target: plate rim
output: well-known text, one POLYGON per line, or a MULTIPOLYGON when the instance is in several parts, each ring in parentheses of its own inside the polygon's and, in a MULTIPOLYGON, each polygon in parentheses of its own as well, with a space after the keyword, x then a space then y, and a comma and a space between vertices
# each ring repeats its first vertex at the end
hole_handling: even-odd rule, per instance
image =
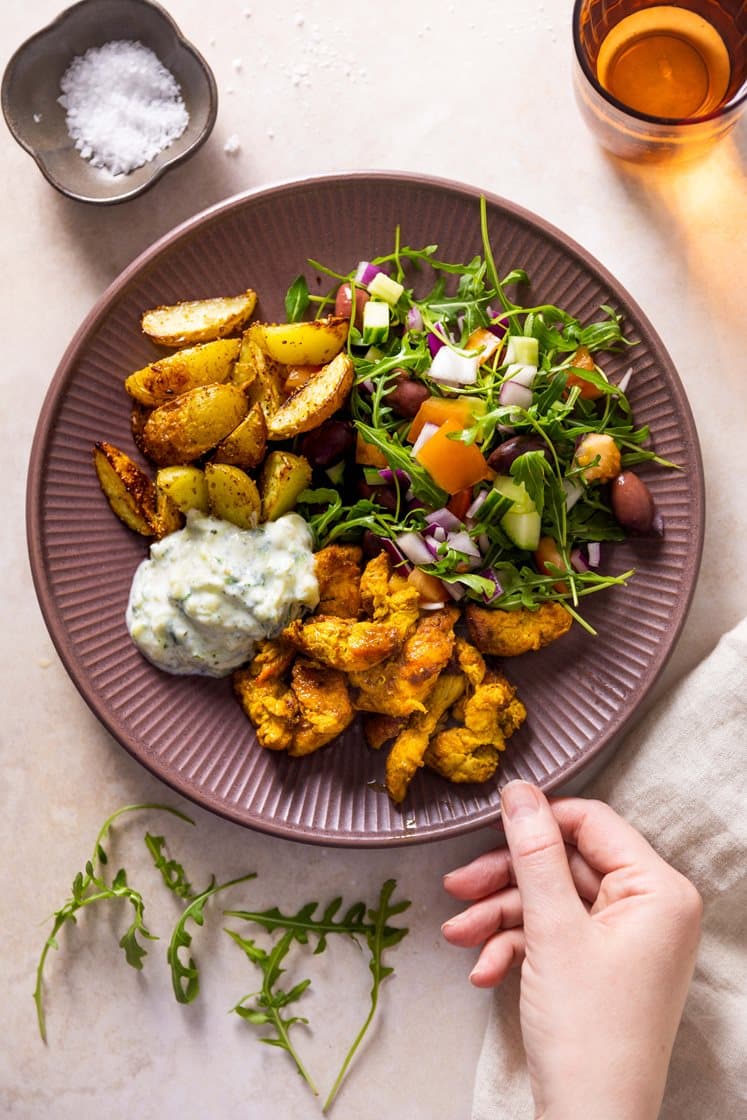
MULTIPOLYGON (((685 425, 681 435, 690 452, 696 483, 691 494, 693 529, 689 554, 692 576, 676 625, 667 633, 666 646, 657 662, 656 671, 645 688, 644 697, 651 691, 673 653, 687 619, 698 582, 705 537, 705 481, 698 433, 689 399, 666 346, 639 303, 598 258, 560 228, 534 212, 494 192, 455 179, 399 170, 341 170, 275 180, 237 193, 200 210, 168 230, 141 252, 109 283, 77 327, 58 362, 42 403, 32 438, 27 476, 25 512, 27 545, 33 585, 46 628, 69 677, 87 705, 115 742, 142 766, 183 798, 239 826, 295 842, 345 848, 385 848, 447 840, 500 822, 500 808, 486 807, 456 822, 433 824, 409 831, 404 821, 401 832, 374 836, 357 832, 341 833, 273 820, 249 821, 209 791, 197 790, 177 774, 165 773, 154 758, 144 757, 122 738, 96 689, 82 679, 72 649, 63 646, 64 623, 45 571, 42 543, 41 511, 47 460, 42 453, 74 370, 76 356, 103 321, 112 303, 178 242, 185 243, 212 222, 259 199, 339 182, 376 182, 447 191, 486 202, 558 243, 586 270, 590 270, 607 283, 639 324, 659 345, 668 362, 667 376, 679 386, 678 407, 685 425)), ((548 795, 578 776, 605 752, 615 750, 620 736, 633 724, 637 705, 609 722, 604 734, 580 757, 570 759, 537 783, 548 795)))

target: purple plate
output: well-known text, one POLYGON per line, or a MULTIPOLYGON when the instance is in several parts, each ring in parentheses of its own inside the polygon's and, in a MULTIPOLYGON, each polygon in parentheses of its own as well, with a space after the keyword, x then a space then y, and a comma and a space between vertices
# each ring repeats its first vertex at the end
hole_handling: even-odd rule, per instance
POLYGON ((261 749, 227 682, 168 676, 144 662, 128 637, 123 617, 132 576, 148 545, 113 517, 92 469, 91 445, 107 439, 134 456, 123 377, 156 356, 138 324, 142 310, 161 304, 255 288, 259 294, 258 318, 282 321, 287 284, 301 271, 316 284, 307 257, 343 272, 391 248, 397 224, 404 244, 418 247, 437 242, 441 259, 467 261, 481 250, 478 188, 414 175, 364 172, 324 176, 255 190, 225 201, 179 226, 133 262, 112 284, 77 331, 55 374, 40 416, 30 464, 27 504, 29 550, 36 590, 48 628, 65 666, 89 706, 114 737, 141 763, 185 797, 240 824, 282 837, 327 845, 375 847, 450 838, 498 820, 500 786, 516 776, 533 780, 548 792, 569 781, 616 740, 659 675, 681 632, 697 579, 704 529, 704 485, 695 425, 682 385, 663 344, 634 300, 596 260, 558 230, 517 206, 487 194, 490 237, 500 274, 521 266, 530 275, 530 299, 558 304, 585 321, 598 317, 599 304, 611 304, 625 315, 627 336, 640 344, 604 361, 611 380, 633 367, 629 393, 637 424, 649 424, 655 450, 682 469, 640 468, 666 525, 664 537, 640 539, 604 548, 605 571, 637 570, 630 585, 585 599, 584 615, 599 632, 594 638, 578 627, 546 650, 505 661, 504 667, 528 707, 528 721, 511 740, 495 780, 483 785, 453 785, 422 769, 401 810, 382 791, 384 753, 367 749, 357 725, 328 747, 299 760, 261 749))

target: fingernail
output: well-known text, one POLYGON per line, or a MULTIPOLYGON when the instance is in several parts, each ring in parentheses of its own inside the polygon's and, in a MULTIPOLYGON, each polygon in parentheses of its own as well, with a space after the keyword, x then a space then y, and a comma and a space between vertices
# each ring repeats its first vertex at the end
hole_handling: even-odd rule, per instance
POLYGON ((515 780, 508 783, 501 792, 501 808, 507 818, 514 819, 531 815, 536 813, 540 807, 538 792, 535 787, 528 783, 520 780, 515 780))

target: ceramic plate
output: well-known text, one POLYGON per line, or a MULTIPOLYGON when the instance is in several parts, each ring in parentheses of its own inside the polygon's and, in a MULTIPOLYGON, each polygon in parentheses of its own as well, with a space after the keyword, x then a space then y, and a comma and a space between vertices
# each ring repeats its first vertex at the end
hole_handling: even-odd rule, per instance
POLYGON ((622 286, 581 247, 536 216, 495 196, 488 196, 489 231, 500 274, 522 266, 531 279, 528 301, 553 302, 587 322, 598 316, 599 304, 611 304, 624 313, 627 335, 639 344, 604 362, 613 381, 632 366, 629 394, 637 423, 650 425, 655 450, 682 469, 641 468, 665 524, 665 535, 603 548, 604 568, 616 572, 637 569, 630 585, 585 600, 584 614, 599 633, 593 638, 577 626, 555 646, 508 661, 504 667, 529 709, 528 721, 511 740, 495 780, 481 786, 452 784, 421 770, 402 809, 395 808, 382 790, 384 754, 368 750, 356 725, 335 743, 300 761, 258 748, 251 726, 232 697, 230 682, 168 676, 145 663, 129 639, 123 619, 132 575, 148 546, 113 517, 90 464, 93 441, 105 439, 134 455, 122 376, 154 359, 155 350, 139 330, 139 315, 147 307, 254 287, 260 295, 258 318, 283 319, 286 286, 301 271, 323 291, 329 282, 311 273, 307 257, 346 273, 357 261, 390 250, 398 223, 404 245, 439 244, 439 258, 466 261, 481 250, 478 188, 396 173, 353 173, 280 184, 235 197, 195 217, 165 236, 120 275, 78 329, 53 379, 38 425, 29 475, 28 526, 31 562, 38 597, 53 640, 72 679, 101 722, 134 757, 182 795, 242 825, 291 839, 330 845, 386 846, 455 836, 498 819, 500 785, 515 777, 531 778, 549 792, 576 776, 617 739, 654 683, 674 647, 691 601, 700 560, 704 518, 702 468, 693 419, 677 372, 646 316, 622 286))

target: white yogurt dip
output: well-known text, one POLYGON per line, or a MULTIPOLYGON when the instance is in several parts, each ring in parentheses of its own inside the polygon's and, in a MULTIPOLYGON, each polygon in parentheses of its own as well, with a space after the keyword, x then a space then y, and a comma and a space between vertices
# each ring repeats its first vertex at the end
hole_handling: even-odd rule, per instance
POLYGON ((319 596, 310 531, 305 521, 293 512, 249 531, 191 510, 184 528, 151 545, 150 556, 139 565, 132 582, 126 617, 129 634, 144 656, 158 667, 172 673, 223 677, 252 657, 257 641, 277 635, 290 621, 318 604, 319 596))

